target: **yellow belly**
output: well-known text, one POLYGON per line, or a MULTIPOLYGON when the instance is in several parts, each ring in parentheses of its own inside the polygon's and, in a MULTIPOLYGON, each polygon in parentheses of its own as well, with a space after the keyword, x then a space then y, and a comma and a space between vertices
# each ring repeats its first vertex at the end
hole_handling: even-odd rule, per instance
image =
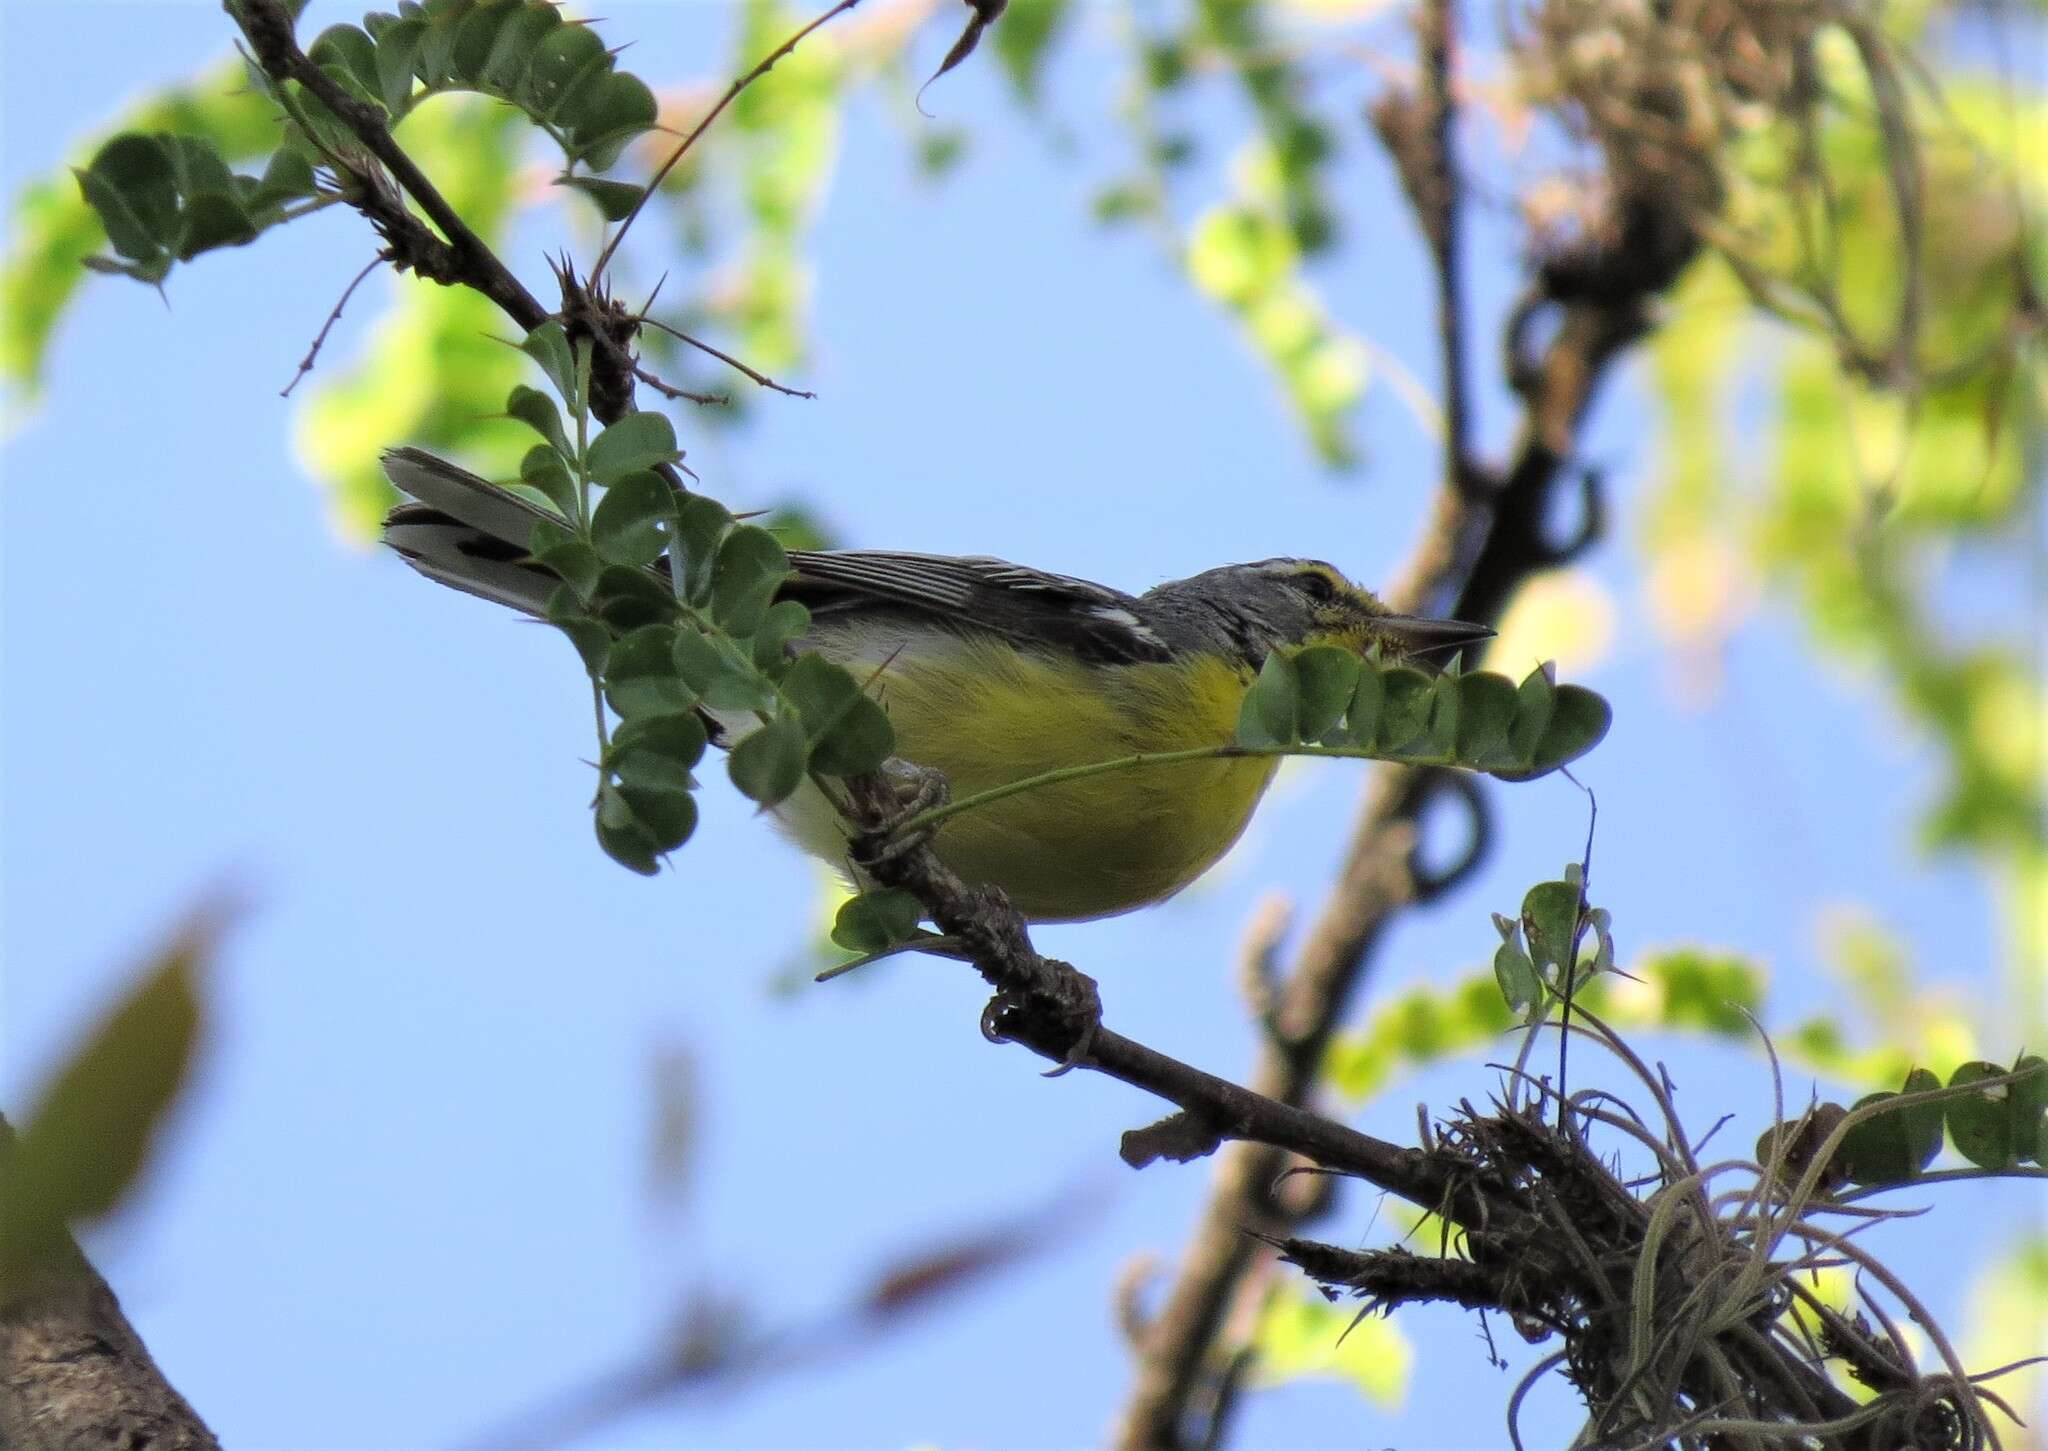
MULTIPOLYGON (((892 717, 899 757, 943 772, 956 800, 1042 772, 1135 754, 1230 742, 1250 676, 1221 661, 1093 667, 1019 653, 998 643, 926 638, 903 650, 871 689, 892 717), (1080 683, 1083 670, 1093 670, 1092 688, 1080 683)), ((938 829, 932 844, 939 858, 968 881, 998 886, 1027 918, 1039 921, 1083 920, 1122 912, 1170 897, 1216 862, 1239 836, 1278 764, 1271 760, 1229 760, 1140 767, 1027 791, 952 818, 938 829)), ((777 813, 802 847, 841 868, 846 860, 844 827, 821 796, 808 786, 777 813)), ((875 660, 855 658, 828 634, 810 642, 867 678, 875 660)))

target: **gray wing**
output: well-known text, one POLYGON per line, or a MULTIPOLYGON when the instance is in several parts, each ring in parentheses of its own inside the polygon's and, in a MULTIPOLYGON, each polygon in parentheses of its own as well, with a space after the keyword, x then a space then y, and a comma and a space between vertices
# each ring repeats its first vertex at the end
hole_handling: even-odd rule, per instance
POLYGON ((1141 606, 1133 597, 1093 582, 1024 567, 986 556, 943 556, 891 551, 791 551, 790 561, 795 574, 781 595, 804 603, 821 622, 873 611, 905 613, 948 628, 998 633, 1025 645, 1041 645, 1111 664, 1167 660, 1171 651, 1142 621, 1141 606))
MULTIPOLYGON (((848 621, 862 614, 909 616, 947 628, 997 633, 1017 641, 1115 664, 1166 660, 1171 651, 1142 621, 1143 608, 1133 597, 1100 585, 984 557, 955 557, 886 551, 791 551, 792 577, 779 594, 804 603, 819 619, 848 621)), ((384 468, 396 487, 414 501, 393 509, 384 526, 384 540, 414 568, 441 583, 542 618, 559 578, 529 557, 526 548, 534 523, 553 516, 509 491, 419 449, 398 448, 384 454, 384 468)), ((665 580, 666 560, 653 567, 665 580)))

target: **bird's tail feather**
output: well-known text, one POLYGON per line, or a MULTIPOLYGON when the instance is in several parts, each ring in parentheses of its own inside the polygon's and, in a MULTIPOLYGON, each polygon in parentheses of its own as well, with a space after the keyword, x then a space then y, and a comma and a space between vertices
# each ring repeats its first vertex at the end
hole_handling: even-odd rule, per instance
POLYGON ((401 504, 386 517, 382 540, 426 578, 538 618, 546 618, 547 600, 562 580, 530 557, 527 545, 534 523, 551 518, 546 511, 472 473, 416 448, 395 448, 383 454, 383 466, 392 483, 413 502, 401 504))

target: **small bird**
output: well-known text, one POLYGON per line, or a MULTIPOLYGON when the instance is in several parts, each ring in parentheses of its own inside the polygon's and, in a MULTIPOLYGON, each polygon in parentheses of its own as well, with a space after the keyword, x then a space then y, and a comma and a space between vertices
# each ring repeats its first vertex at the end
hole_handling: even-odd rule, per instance
MULTIPOLYGON (((1220 567, 1134 594, 984 556, 953 557, 890 551, 791 551, 791 575, 778 595, 809 607, 811 627, 796 643, 854 671, 890 715, 899 758, 943 774, 955 799, 1068 766, 1231 742, 1246 691, 1274 647, 1330 643, 1362 654, 1376 644, 1391 659, 1421 660, 1489 637, 1486 627, 1395 613, 1324 561, 1286 557, 1220 567)), ((1108 773, 1016 794, 941 822, 930 845, 963 880, 997 886, 1030 921, 1079 921, 1122 913, 1169 898, 1210 868, 1238 838, 1278 767, 1273 757, 1191 761, 1108 773)), ((525 542, 544 512, 511 492, 414 448, 387 452, 385 471, 409 499, 386 518, 383 540, 426 577, 540 618, 560 579, 529 556, 525 542)), ((823 795, 808 784, 774 811, 782 827, 804 849, 844 871, 849 830, 823 795)))

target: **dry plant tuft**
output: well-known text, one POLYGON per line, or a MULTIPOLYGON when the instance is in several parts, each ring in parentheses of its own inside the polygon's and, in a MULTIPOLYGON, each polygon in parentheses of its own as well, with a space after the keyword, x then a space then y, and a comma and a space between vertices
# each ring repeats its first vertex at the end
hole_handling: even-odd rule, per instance
POLYGON ((1438 1126, 1428 1152, 1489 1211, 1446 1234, 1443 1258, 1399 1249, 1356 1251, 1296 1238, 1274 1242, 1331 1295, 1362 1298, 1362 1315, 1431 1300, 1502 1312, 1530 1343, 1561 1340, 1519 1383, 1507 1407, 1511 1440, 1520 1448, 1519 1408, 1538 1381, 1557 1370, 1579 1391, 1590 1413, 1573 1446, 1615 1451, 1675 1447, 1720 1451, 1777 1451, 1796 1446, 1861 1451, 1939 1451, 2000 1446, 1990 1412, 2013 1413, 1985 1383, 2010 1368, 1972 1376, 1931 1312, 1858 1236, 1877 1223, 1919 1212, 1879 1209, 1835 1197, 1831 1162, 1860 1115, 1822 1104, 1787 1122, 1774 1059, 1772 1071, 1781 1109, 1757 1159, 1705 1160, 1675 1112, 1669 1080, 1596 1017, 1574 1009, 1574 1033, 1617 1061, 1640 1090, 1625 1097, 1591 1088, 1564 1097, 1517 1068, 1508 1069, 1509 1092, 1485 1114, 1466 1104, 1438 1126), (1854 1300, 1844 1309, 1824 1290, 1823 1271, 1854 1284, 1854 1300), (1925 1366, 1901 1324, 1914 1322, 1932 1352, 1925 1366), (1623 1158, 1646 1171, 1625 1179, 1623 1158))

